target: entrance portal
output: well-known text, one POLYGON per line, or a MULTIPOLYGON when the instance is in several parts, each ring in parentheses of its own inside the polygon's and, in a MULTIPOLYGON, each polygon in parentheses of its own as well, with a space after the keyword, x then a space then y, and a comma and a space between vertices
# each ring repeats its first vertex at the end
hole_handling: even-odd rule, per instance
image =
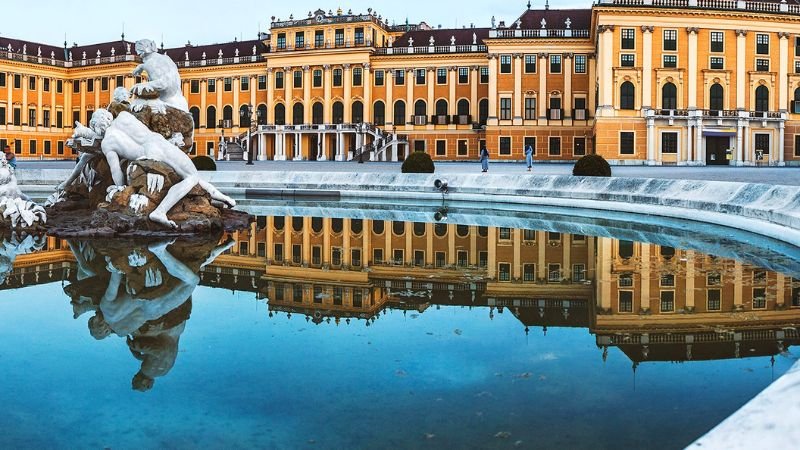
POLYGON ((706 136, 706 165, 729 165, 730 161, 727 153, 730 147, 730 138, 726 136, 725 137, 715 136, 706 136))

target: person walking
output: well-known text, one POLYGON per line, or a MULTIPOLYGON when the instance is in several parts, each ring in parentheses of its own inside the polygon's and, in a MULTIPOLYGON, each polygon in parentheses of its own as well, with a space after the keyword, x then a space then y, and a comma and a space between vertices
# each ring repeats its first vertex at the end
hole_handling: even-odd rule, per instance
POLYGON ((532 168, 533 156, 533 149, 531 145, 530 144, 526 146, 524 150, 526 163, 527 167, 527 171, 531 172, 532 168))
POLYGON ((17 165, 15 154, 11 151, 10 145, 6 145, 4 149, 4 151, 5 155, 4 155, 7 162, 12 169, 16 169, 17 165))
POLYGON ((482 172, 488 172, 489 157, 489 153, 487 149, 483 147, 480 152, 480 159, 482 170, 482 172))

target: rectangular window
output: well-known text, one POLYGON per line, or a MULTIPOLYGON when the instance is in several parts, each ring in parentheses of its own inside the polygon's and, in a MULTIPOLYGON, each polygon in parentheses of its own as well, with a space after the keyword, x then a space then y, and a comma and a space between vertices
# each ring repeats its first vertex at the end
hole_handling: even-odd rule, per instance
POLYGON ((335 32, 335 46, 340 47, 344 45, 344 29, 336 29, 335 32))
POLYGON ((302 259, 302 245, 298 244, 293 244, 292 247, 292 262, 295 264, 299 264, 303 262, 302 259))
POLYGON ((374 82, 375 86, 384 86, 385 82, 385 72, 382 70, 376 70, 374 73, 374 78, 375 78, 374 82))
POLYGON ((108 91, 109 89, 109 78, 107 77, 102 77, 101 80, 101 91, 108 91))
POLYGON ((537 59, 537 55, 533 54, 528 54, 524 56, 524 69, 525 73, 535 73, 536 71, 537 59))
POLYGON ((303 82, 303 71, 301 70, 295 70, 293 73, 293 87, 296 88, 302 88, 303 82))
POLYGON ((267 79, 266 75, 259 75, 258 78, 258 84, 257 89, 260 90, 266 90, 267 88, 267 79))
POLYGON ((550 100, 548 115, 548 118, 552 120, 561 120, 562 118, 561 97, 551 97, 550 100))
POLYGON ((115 87, 123 87, 124 85, 124 76, 120 75, 117 75, 115 79, 115 87))
MULTIPOLYGON (((12 124, 16 126, 20 126, 21 124, 21 109, 17 107, 14 107, 13 109, 12 124)), ((78 114, 77 118, 78 122, 80 119, 79 112, 78 110, 78 114)))
POLYGON ((285 49, 286 47, 286 34, 284 33, 279 33, 277 36, 276 43, 277 49, 285 49))
POLYGON ((764 159, 768 159, 766 155, 769 155, 770 149, 770 134, 761 133, 757 133, 755 136, 755 144, 754 146, 756 154, 756 160, 760 159, 758 158, 760 153, 764 159))
POLYGON ((343 83, 343 70, 339 68, 335 68, 337 69, 333 69, 333 86, 337 87, 341 87, 343 83))
POLYGON ((666 68, 676 68, 677 66, 677 55, 671 54, 667 54, 663 55, 663 67, 666 68))
POLYGON ((548 282, 561 282, 561 264, 548 264, 548 282))
POLYGON ((561 137, 549 137, 548 155, 553 156, 561 156, 561 137))
MULTIPOLYGON (((72 84, 73 84, 73 93, 80 93, 81 88, 81 84, 80 80, 74 80, 72 84)), ((16 77, 15 79, 15 85, 16 83, 16 77)))
POLYGON ((6 87, 6 82, 7 84, 6 77, 6 73, 4 72, 0 72, 0 87, 6 87))
POLYGON ((37 113, 36 109, 29 109, 28 125, 34 127, 32 126, 37 126, 37 113))
POLYGON ((630 50, 635 49, 635 29, 629 28, 625 28, 621 30, 621 49, 626 50, 630 50))
POLYGON ((535 264, 528 263, 523 265, 523 281, 528 282, 532 282, 536 281, 536 275, 535 264))
POLYGON ((415 72, 415 83, 418 85, 424 85, 426 82, 426 69, 417 69, 415 72))
POLYGON ((223 78, 223 86, 224 92, 231 92, 232 90, 232 78, 230 77, 227 77, 223 78))
POLYGON ((48 109, 44 109, 43 112, 43 117, 42 126, 46 127, 50 127, 51 126, 50 115, 50 110, 48 109))
POLYGON ((94 79, 92 78, 90 78, 86 80, 87 92, 93 92, 94 90, 94 79))
POLYGON ((57 110, 56 113, 56 127, 59 128, 63 128, 63 111, 59 110, 57 110))
POLYGON ((662 274, 660 278, 660 286, 665 287, 674 287, 675 285, 675 275, 673 274, 662 274))
POLYGON ((312 84, 314 88, 322 87, 323 79, 323 74, 322 70, 319 69, 315 69, 312 73, 312 84))
POLYGON ((446 84, 447 84, 447 69, 445 68, 441 68, 437 69, 437 84, 441 85, 446 84))
POLYGON ((281 243, 277 243, 275 244, 274 245, 274 260, 277 262, 282 262, 284 258, 283 251, 283 244, 281 243))
POLYGON ((200 90, 200 81, 195 79, 190 81, 190 93, 193 94, 199 94, 200 90))
POLYGON ((37 141, 35 140, 29 140, 29 150, 31 155, 33 155, 37 154, 37 141))
POLYGON ((618 307, 620 313, 631 313, 633 310, 633 291, 618 291, 618 307))
POLYGON ((436 140, 435 145, 435 155, 438 156, 446 156, 446 140, 436 140))
POLYGON ((634 132, 620 132, 620 154, 629 155, 634 155, 634 132))
POLYGON ((760 59, 756 59, 756 71, 763 72, 768 72, 769 70, 769 59, 764 59, 758 58, 760 59))
POLYGON ((48 78, 43 78, 42 83, 43 81, 43 91, 48 92, 50 91, 50 79, 48 78))
POLYGON ((711 289, 707 291, 707 311, 721 311, 721 290, 717 289, 711 289))
POLYGON ((796 157, 800 157, 800 134, 796 134, 794 137, 794 144, 795 142, 794 149, 794 156, 796 157))
POLYGON ((57 144, 57 154, 59 155, 63 155, 64 153, 64 142, 62 141, 58 141, 57 144))
POLYGON ((677 30, 664 30, 663 35, 663 51, 673 51, 677 50, 677 30))
POLYGON ((585 277, 586 273, 585 266, 584 264, 573 264, 572 273, 572 282, 581 282, 585 281, 585 277))
POLYGON ((22 146, 22 141, 19 139, 15 139, 14 144, 14 153, 17 154, 21 154, 23 149, 22 146))
POLYGON ((373 259, 372 263, 375 264, 383 264, 384 260, 383 259, 383 249, 381 248, 374 248, 373 251, 373 259))
POLYGON ((707 273, 707 278, 706 282, 707 286, 717 286, 721 285, 721 274, 718 272, 707 273))
POLYGON ((716 70, 720 70, 724 69, 724 58, 722 57, 711 57, 710 60, 710 69, 716 70))
POLYGON ((250 77, 248 76, 244 76, 240 77, 240 90, 243 91, 249 91, 249 87, 250 77))
POLYGON ((633 54, 621 54, 620 57, 620 65, 623 67, 634 67, 635 63, 635 55, 633 54))
POLYGON ((362 263, 361 262, 361 249, 351 249, 351 266, 356 267, 361 267, 362 263))
POLYGON ((36 89, 36 83, 37 79, 36 76, 28 76, 28 80, 29 84, 28 89, 32 91, 35 91, 36 89))
MULTIPOLYGON (((534 136, 525 136, 523 139, 523 148, 526 149, 530 146, 532 150, 532 155, 535 156, 536 154, 536 137, 534 136)), ((531 230, 525 230, 527 232, 531 230)), ((534 240, 535 238, 535 234, 533 238, 534 240)))
POLYGON ((500 73, 503 74, 508 74, 512 73, 511 59, 512 59, 511 55, 500 55, 500 73))
MULTIPOLYGON (((5 125, 6 123, 6 113, 7 111, 5 106, 0 105, 0 125, 5 125)), ((4 147, 4 145, 0 145, 0 149, 4 147)))
POLYGON ((352 86, 362 86, 363 82, 363 69, 359 67, 357 67, 352 69, 352 86))
POLYGON ((586 154, 586 137, 575 137, 573 141, 573 156, 582 156, 586 154))
POLYGON ((413 265, 420 267, 424 267, 425 265, 425 251, 421 250, 414 250, 413 255, 413 265))
POLYGON ((22 76, 19 74, 14 74, 13 79, 13 85, 14 89, 21 89, 22 81, 22 76))
POLYGON ((322 30, 316 30, 315 33, 315 40, 314 40, 316 48, 320 48, 324 47, 324 31, 322 30))
POLYGON ((525 120, 536 120, 536 98, 530 97, 526 97, 524 100, 524 114, 525 120))
POLYGON ((710 34, 710 52, 724 52, 724 33, 720 31, 712 31, 710 34))
POLYGON ((434 266, 438 268, 441 268, 446 266, 446 253, 442 251, 438 251, 433 255, 435 255, 434 260, 434 266))
POLYGON ((562 71, 562 57, 559 53, 555 55, 550 55, 550 68, 549 73, 554 74, 560 74, 562 71))
POLYGON ((511 240, 511 235, 512 233, 511 228, 505 227, 499 227, 498 230, 498 236, 500 240, 511 240))
POLYGON ((305 47, 305 39, 304 32, 296 32, 295 35, 295 48, 297 49, 301 49, 305 47))
POLYGON ((468 252, 463 250, 458 250, 457 253, 457 265, 460 267, 464 267, 468 266, 468 252))
POLYGON ((675 304, 674 300, 675 296, 675 291, 660 291, 660 312, 674 312, 675 308, 675 304))
POLYGON ((511 137, 506 136, 504 137, 500 137, 499 140, 499 154, 502 155, 511 155, 511 137))
POLYGON ((618 282, 618 286, 621 287, 632 287, 633 285, 633 278, 631 274, 622 274, 624 275, 620 275, 618 282))
POLYGON ((760 55, 769 55, 769 34, 762 34, 760 33, 756 35, 756 53, 760 55))
MULTIPOLYGON (((457 141, 457 156, 468 156, 468 141, 465 139, 461 139, 457 141)), ((800 135, 796 136, 800 138, 800 135)))
POLYGON ((753 288, 753 309, 765 309, 767 305, 766 294, 766 288, 753 288))
POLYGON ((356 45, 362 45, 365 43, 364 32, 364 28, 362 27, 356 27, 354 31, 354 40, 356 45))
POLYGON ((402 265, 404 262, 404 250, 402 249, 393 249, 393 264, 398 265, 402 265))
POLYGON ((500 120, 511 120, 512 116, 511 107, 511 98, 507 97, 500 98, 500 120))
POLYGON ((480 70, 480 84, 488 84, 489 80, 489 71, 488 67, 481 67, 480 70))
POLYGON ((303 286, 298 284, 293 284, 292 287, 292 298, 294 302, 298 302, 299 303, 303 301, 303 286))
POLYGON ((333 247, 331 250, 331 265, 336 266, 340 266, 342 263, 342 249, 339 247, 333 247))
POLYGON ((56 93, 60 94, 63 93, 63 80, 57 80, 56 83, 56 93))
POLYGON ((458 70, 458 83, 461 84, 468 84, 469 82, 469 68, 467 67, 459 67, 458 70))
POLYGON ((394 71, 394 84, 399 86, 405 84, 405 70, 400 69, 402 70, 398 70, 394 71))
POLYGON ((314 265, 321 265, 322 261, 322 247, 320 246, 313 246, 312 249, 311 260, 311 264, 314 265))
POLYGON ((678 132, 663 132, 661 135, 661 152, 664 154, 677 154, 678 148, 678 132))
POLYGON ((510 281, 511 276, 511 265, 508 263, 498 263, 498 280, 502 282, 506 282, 510 281))
MULTIPOLYGON (((275 75, 275 89, 284 89, 284 73, 282 72, 276 72, 275 75)), ((209 92, 213 92, 210 90, 211 86, 209 83, 209 92)))
POLYGON ((574 74, 586 74, 586 55, 574 55, 574 74))

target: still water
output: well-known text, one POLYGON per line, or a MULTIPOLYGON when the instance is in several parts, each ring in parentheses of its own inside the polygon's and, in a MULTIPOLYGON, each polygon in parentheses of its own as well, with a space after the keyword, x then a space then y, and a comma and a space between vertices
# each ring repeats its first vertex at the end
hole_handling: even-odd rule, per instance
POLYGON ((3 375, 0 448, 185 448, 208 447, 316 448, 675 448, 687 445, 740 407, 793 364, 800 312, 797 263, 788 250, 685 231, 648 242, 637 242, 614 224, 583 223, 598 235, 568 233, 558 219, 542 229, 303 215, 299 211, 276 208, 271 215, 260 215, 250 231, 196 241, 70 241, 47 237, 6 236, 0 249, 0 362, 3 375))

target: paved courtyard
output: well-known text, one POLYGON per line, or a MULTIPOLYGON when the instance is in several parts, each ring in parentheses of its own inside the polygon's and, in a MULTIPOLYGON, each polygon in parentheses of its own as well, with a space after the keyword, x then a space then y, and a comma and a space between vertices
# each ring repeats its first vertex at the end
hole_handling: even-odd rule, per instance
MULTIPOLYGON (((612 171, 614 176, 709 180, 720 181, 758 182, 771 184, 800 185, 800 168, 792 167, 730 167, 636 166, 613 166, 612 171)), ((344 172, 348 171, 367 172, 399 172, 401 163, 383 162, 368 162, 361 164, 354 162, 279 161, 256 161, 253 166, 248 166, 243 162, 218 162, 218 170, 231 171, 279 171, 344 172)), ((457 173, 480 172, 480 164, 476 162, 436 162, 436 173, 457 173)), ((489 174, 496 174, 528 176, 523 162, 491 162, 489 174)), ((566 175, 571 173, 572 164, 535 164, 531 175, 566 175)), ((75 166, 73 161, 19 161, 19 169, 32 168, 40 169, 47 168, 67 169, 75 166)))

